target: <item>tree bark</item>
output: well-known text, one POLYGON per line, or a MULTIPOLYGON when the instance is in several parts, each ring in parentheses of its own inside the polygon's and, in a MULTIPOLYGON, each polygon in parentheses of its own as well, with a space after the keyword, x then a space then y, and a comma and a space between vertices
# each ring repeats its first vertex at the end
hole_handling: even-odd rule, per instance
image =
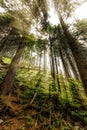
POLYGON ((53 51, 53 47, 50 39, 50 52, 51 64, 51 73, 54 80, 55 82, 55 69, 54 58, 53 51))
POLYGON ((5 95, 9 93, 9 92, 13 90, 13 87, 15 75, 18 68, 18 67, 20 60, 21 57, 26 46, 24 38, 22 38, 22 42, 20 43, 15 55, 10 65, 6 75, 1 85, 1 90, 3 95, 5 95))
POLYGON ((65 73, 65 75, 68 81, 68 78, 72 77, 71 76, 69 69, 67 68, 68 66, 67 62, 64 56, 62 49, 60 47, 59 51, 60 55, 63 65, 65 73))
POLYGON ((47 53, 46 48, 44 48, 44 73, 46 73, 46 64, 47 66, 46 59, 46 51, 47 53))
POLYGON ((0 46, 0 57, 1 59, 4 53, 5 53, 6 47, 6 41, 8 40, 8 36, 4 37, 1 41, 0 46))
POLYGON ((80 77, 76 64, 74 59, 75 58, 71 58, 71 56, 73 57, 73 55, 72 55, 70 56, 70 55, 66 50, 66 55, 69 62, 72 70, 74 74, 75 79, 77 80, 81 80, 80 77))
POLYGON ((42 54, 39 54, 39 74, 41 70, 41 58, 42 54))
POLYGON ((55 52, 55 48, 54 51, 54 57, 56 70, 57 75, 57 79, 58 89, 60 92, 60 87, 59 74, 58 67, 56 54, 55 52))

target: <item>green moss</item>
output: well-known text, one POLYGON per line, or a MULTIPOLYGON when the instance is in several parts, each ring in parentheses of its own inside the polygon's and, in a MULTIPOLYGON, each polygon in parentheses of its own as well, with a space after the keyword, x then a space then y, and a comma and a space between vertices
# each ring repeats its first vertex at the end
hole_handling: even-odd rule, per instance
POLYGON ((2 57, 2 61, 7 64, 10 64, 11 63, 11 59, 8 57, 2 57))

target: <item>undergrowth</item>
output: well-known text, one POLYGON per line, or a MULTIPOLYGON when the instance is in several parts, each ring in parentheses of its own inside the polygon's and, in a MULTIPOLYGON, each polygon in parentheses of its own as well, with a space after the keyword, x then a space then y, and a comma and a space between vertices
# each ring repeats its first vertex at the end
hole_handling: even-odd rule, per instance
MULTIPOLYGON (((18 108, 20 102, 22 108, 22 112, 15 116, 19 116, 20 114, 24 115, 26 121, 25 125, 21 126, 21 130, 25 130, 26 126, 28 126, 28 128, 32 128, 35 127, 35 129, 42 130, 78 130, 85 130, 87 129, 87 102, 86 104, 87 99, 82 85, 81 82, 73 79, 71 78, 67 80, 69 81, 67 84, 67 82, 63 76, 62 75, 58 76, 61 77, 60 82, 61 82, 60 91, 58 91, 58 87, 57 84, 52 78, 49 71, 45 75, 42 70, 40 73, 36 70, 34 69, 28 70, 25 68, 21 69, 20 67, 19 70, 17 72, 15 79, 14 87, 14 91, 12 96, 17 98, 19 101, 12 101, 12 103, 14 102, 17 106, 18 108), (82 129, 85 127, 86 129, 82 129)), ((0 83, 1 83, 3 79, 6 72, 6 71, 3 67, 0 71, 2 72, 0 76, 0 83)), ((1 100, 3 100, 3 96, 0 92, 0 106, 2 105, 1 100)), ((8 112, 10 108, 8 107, 5 108, 8 112)), ((10 116, 13 116, 12 113, 13 112, 10 112, 10 116)), ((7 111, 6 115, 8 113, 7 111)))

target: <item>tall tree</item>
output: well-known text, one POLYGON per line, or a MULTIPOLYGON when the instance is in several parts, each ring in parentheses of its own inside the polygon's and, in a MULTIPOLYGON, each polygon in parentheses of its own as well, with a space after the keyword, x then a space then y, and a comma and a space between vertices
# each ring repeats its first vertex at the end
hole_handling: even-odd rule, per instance
MULTIPOLYGON (((70 48, 67 42, 67 40, 60 25, 60 23, 57 28, 58 32, 57 30, 57 36, 58 34, 57 39, 60 44, 60 46, 64 53, 63 57, 65 60, 65 62, 69 61, 68 62, 69 64, 68 65, 71 69, 72 73, 74 74, 74 78, 78 80, 80 80, 80 78, 78 70, 76 66, 76 64, 73 56, 70 48)), ((72 77, 71 75, 70 77, 72 77)), ((68 63, 66 63, 66 64, 67 64, 68 63)), ((67 69, 68 69, 68 68, 67 67, 67 69)))
POLYGON ((12 60, 11 64, 10 65, 6 75, 4 79, 2 85, 1 83, 1 88, 2 94, 6 95, 7 93, 8 95, 9 91, 10 93, 13 88, 14 79, 16 72, 18 68, 19 63, 21 56, 23 53, 24 49, 26 46, 25 40, 23 37, 21 40, 21 43, 20 43, 18 48, 16 54, 12 60))
MULTIPOLYGON (((77 64, 78 69, 83 83, 85 90, 86 94, 87 92, 87 55, 86 57, 87 53, 87 48, 79 42, 78 43, 77 39, 74 38, 70 32, 67 25, 64 20, 63 17, 63 13, 62 12, 66 13, 67 15, 67 12, 64 12, 63 8, 61 7, 62 5, 57 3, 57 10, 60 22, 65 35, 67 39, 67 41, 72 51, 74 57, 77 64)), ((65 6, 64 3, 63 6, 65 6)), ((71 7, 71 4, 70 5, 71 7)), ((69 10, 68 11, 69 13, 69 10)))
POLYGON ((12 4, 11 5, 11 1, 7 0, 9 1, 5 1, 5 4, 4 2, 5 7, 7 10, 9 14, 10 15, 14 18, 14 22, 13 20, 10 26, 14 28, 15 28, 16 32, 18 32, 18 34, 19 34, 21 38, 21 43, 20 41, 19 46, 16 52, 16 54, 13 59, 9 67, 6 75, 2 83, 1 88, 3 94, 5 95, 9 93, 13 87, 15 75, 18 68, 18 65, 21 57, 25 48, 26 44, 26 38, 29 34, 30 27, 33 21, 33 18, 32 17, 36 14, 32 14, 32 12, 31 8, 27 5, 25 1, 18 1, 14 2, 14 0, 12 4), (21 4, 20 5, 20 6, 17 5, 21 4))
POLYGON ((77 19, 75 24, 74 25, 74 34, 78 40, 79 40, 83 43, 86 44, 87 40, 87 18, 81 20, 77 19))

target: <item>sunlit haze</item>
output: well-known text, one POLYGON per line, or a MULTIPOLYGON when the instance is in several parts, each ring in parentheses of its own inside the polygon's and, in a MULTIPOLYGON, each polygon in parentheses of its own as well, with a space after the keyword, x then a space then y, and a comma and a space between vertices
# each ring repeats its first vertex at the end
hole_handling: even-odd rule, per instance
MULTIPOLYGON (((76 19, 80 19, 87 18, 87 2, 86 2, 84 3, 83 3, 80 7, 76 9, 74 16, 76 19)), ((50 17, 49 18, 50 23, 54 25, 57 25, 59 22, 58 18, 56 13, 52 7, 51 3, 50 5, 51 7, 49 13, 50 17)), ((71 18, 70 21, 71 22, 74 20, 71 18)))
MULTIPOLYGON (((80 7, 76 9, 74 17, 77 19, 77 18, 80 19, 87 18, 87 2, 83 3, 80 7)), ((49 13, 49 17, 48 22, 49 20, 51 24, 56 25, 59 23, 58 16, 57 18, 57 13, 55 12, 52 4, 50 0, 48 0, 50 8, 49 13)), ((4 12, 5 11, 1 6, 0 8, 0 12, 4 12)))
POLYGON ((53 25, 57 25, 59 22, 57 13, 55 12, 53 8, 51 8, 49 12, 49 16, 48 21, 53 25))
POLYGON ((87 18, 87 2, 86 2, 80 6, 76 11, 75 14, 76 12, 76 17, 80 19, 87 18))
POLYGON ((0 8, 0 12, 4 12, 5 11, 1 6, 0 8))

